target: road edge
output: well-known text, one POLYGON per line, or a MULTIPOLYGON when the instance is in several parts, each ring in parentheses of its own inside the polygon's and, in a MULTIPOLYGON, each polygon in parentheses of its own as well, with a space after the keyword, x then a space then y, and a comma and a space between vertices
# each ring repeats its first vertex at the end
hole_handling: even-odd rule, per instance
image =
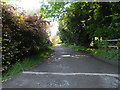
MULTIPOLYGON (((94 58, 102 61, 113 65, 120 65, 120 61, 113 60, 111 59, 98 56, 96 56, 90 53, 90 51, 86 51, 80 50, 78 52, 80 51, 89 55, 94 58)), ((76 50, 75 49, 75 51, 76 51, 76 50)))

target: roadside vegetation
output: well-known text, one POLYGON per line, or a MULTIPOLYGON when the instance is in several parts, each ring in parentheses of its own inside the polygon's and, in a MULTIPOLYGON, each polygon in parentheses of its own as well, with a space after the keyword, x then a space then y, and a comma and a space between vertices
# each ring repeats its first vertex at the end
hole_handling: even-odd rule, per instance
POLYGON ((118 52, 118 48, 108 48, 109 44, 111 45, 120 47, 120 24, 120 4, 117 2, 49 2, 50 5, 43 5, 43 7, 42 11, 47 14, 52 17, 53 16, 59 19, 59 30, 58 34, 62 42, 66 44, 66 46, 70 47, 76 50, 85 50, 89 48, 90 47, 92 51, 91 54, 108 58, 112 58, 113 59, 118 60, 118 53, 120 57, 120 55, 118 52), (102 42, 105 40, 114 40, 112 39, 116 39, 119 41, 106 42, 102 42), (49 9, 49 10, 47 9, 48 7, 49 9))
POLYGON ((78 46, 65 44, 61 44, 67 47, 71 48, 77 51, 84 51, 88 52, 92 55, 98 56, 104 58, 106 58, 118 61, 118 56, 119 58, 118 51, 117 49, 113 49, 105 50, 104 48, 98 49, 93 48, 89 48, 82 46, 78 46))
MULTIPOLYGON (((5 3, 6 2, 0 2, 2 6, 2 58, 2 62, 0 62, 2 65, 3 79, 10 77, 15 75, 22 70, 24 70, 29 67, 36 65, 38 63, 45 57, 49 54, 50 48, 55 43, 65 43, 65 46, 72 48, 78 51, 81 50, 89 51, 92 54, 97 56, 101 56, 106 58, 110 58, 116 60, 118 60, 118 48, 116 48, 112 49, 108 48, 108 43, 105 42, 103 43, 100 42, 104 40, 116 39, 120 39, 120 4, 117 2, 48 2, 48 4, 42 3, 43 4, 38 11, 37 14, 33 14, 33 12, 32 11, 32 15, 26 15, 23 10, 23 12, 18 12, 17 8, 14 7, 5 3), (50 22, 44 19, 46 19, 47 18, 53 18, 58 20, 59 26, 59 30, 57 34, 59 37, 55 36, 50 41, 50 22), (57 41, 54 40, 57 39, 57 41)), ((116 41, 118 42, 110 42, 110 43, 120 47, 120 40, 116 41)))
MULTIPOLYGON (((91 54, 97 56, 104 57, 102 58, 107 58, 118 61, 118 50, 112 49, 111 49, 108 51, 107 51, 104 49, 96 49, 92 51, 91 54)), ((119 59, 119 61, 120 61, 120 60, 119 59)))
POLYGON ((2 31, 2 62, 1 61, 2 65, 2 79, 6 79, 15 75, 21 71, 26 69, 30 67, 40 63, 49 53, 51 50, 51 48, 53 45, 49 38, 50 38, 50 32, 49 30, 50 22, 43 19, 43 18, 40 14, 39 16, 35 14, 33 16, 29 15, 25 15, 25 13, 23 12, 18 12, 16 8, 12 6, 7 4, 4 2, 0 2, 2 6, 2 26, 3 24, 2 31))
POLYGON ((18 61, 10 67, 7 71, 3 73, 2 78, 3 81, 6 80, 10 79, 14 76, 20 72, 28 69, 37 65, 41 63, 43 59, 44 60, 50 53, 51 49, 52 48, 54 47, 50 47, 46 50, 42 50, 44 51, 38 53, 38 54, 24 58, 22 61, 23 62, 18 61))
POLYGON ((81 51, 79 50, 86 51, 87 49, 87 48, 83 46, 78 46, 65 44, 61 44, 67 47, 69 47, 76 50, 77 51, 81 51))

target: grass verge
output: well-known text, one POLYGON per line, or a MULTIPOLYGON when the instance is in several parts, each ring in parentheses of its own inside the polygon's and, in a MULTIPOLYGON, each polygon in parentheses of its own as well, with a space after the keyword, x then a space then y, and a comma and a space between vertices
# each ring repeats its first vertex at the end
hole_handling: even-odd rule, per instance
POLYGON ((77 46, 73 45, 63 44, 65 46, 73 49, 77 51, 82 50, 87 50, 87 48, 83 46, 77 46))
POLYGON ((93 55, 101 57, 108 58, 114 60, 118 60, 118 50, 112 49, 111 49, 107 51, 103 49, 97 49, 95 50, 94 50, 90 53, 93 55))
POLYGON ((77 51, 81 51, 79 50, 85 51, 89 51, 90 54, 93 55, 105 58, 108 58, 114 60, 118 60, 118 50, 112 49, 111 49, 107 51, 104 49, 95 49, 87 48, 83 46, 77 46, 73 45, 63 44, 65 46, 73 49, 77 51))
POLYGON ((21 71, 25 70, 33 66, 35 66, 41 63, 41 61, 49 55, 51 50, 52 50, 53 47, 49 47, 48 49, 43 51, 40 53, 36 55, 25 58, 22 62, 17 62, 12 66, 9 68, 9 70, 4 73, 2 73, 2 79, 3 81, 9 79, 10 79, 21 71))

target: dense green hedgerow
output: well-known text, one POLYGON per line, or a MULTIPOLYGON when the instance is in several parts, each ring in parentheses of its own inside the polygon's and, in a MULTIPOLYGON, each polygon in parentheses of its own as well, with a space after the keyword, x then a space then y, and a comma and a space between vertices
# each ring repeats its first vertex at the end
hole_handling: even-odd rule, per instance
POLYGON ((37 52, 41 51, 46 48, 48 48, 50 42, 47 29, 49 25, 49 22, 42 19, 42 17, 39 17, 35 15, 33 16, 26 16, 22 13, 17 12, 15 8, 11 6, 6 4, 7 3, 2 3, 2 25, 3 23, 2 31, 3 29, 2 38, 2 61, 3 71, 6 71, 8 68, 9 67, 17 61, 19 61, 24 60, 22 59, 28 56, 28 55, 32 55, 37 53, 37 52))

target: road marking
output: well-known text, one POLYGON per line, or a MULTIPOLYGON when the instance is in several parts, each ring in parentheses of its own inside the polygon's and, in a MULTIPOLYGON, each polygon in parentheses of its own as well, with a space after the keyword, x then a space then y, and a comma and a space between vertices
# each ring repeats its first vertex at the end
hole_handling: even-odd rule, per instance
POLYGON ((29 71, 25 71, 21 73, 26 74, 35 74, 40 75, 38 74, 43 75, 49 75, 47 74, 52 75, 80 75, 93 76, 108 76, 115 77, 119 77, 119 74, 114 74, 100 73, 61 73, 47 72, 33 72, 29 71))

